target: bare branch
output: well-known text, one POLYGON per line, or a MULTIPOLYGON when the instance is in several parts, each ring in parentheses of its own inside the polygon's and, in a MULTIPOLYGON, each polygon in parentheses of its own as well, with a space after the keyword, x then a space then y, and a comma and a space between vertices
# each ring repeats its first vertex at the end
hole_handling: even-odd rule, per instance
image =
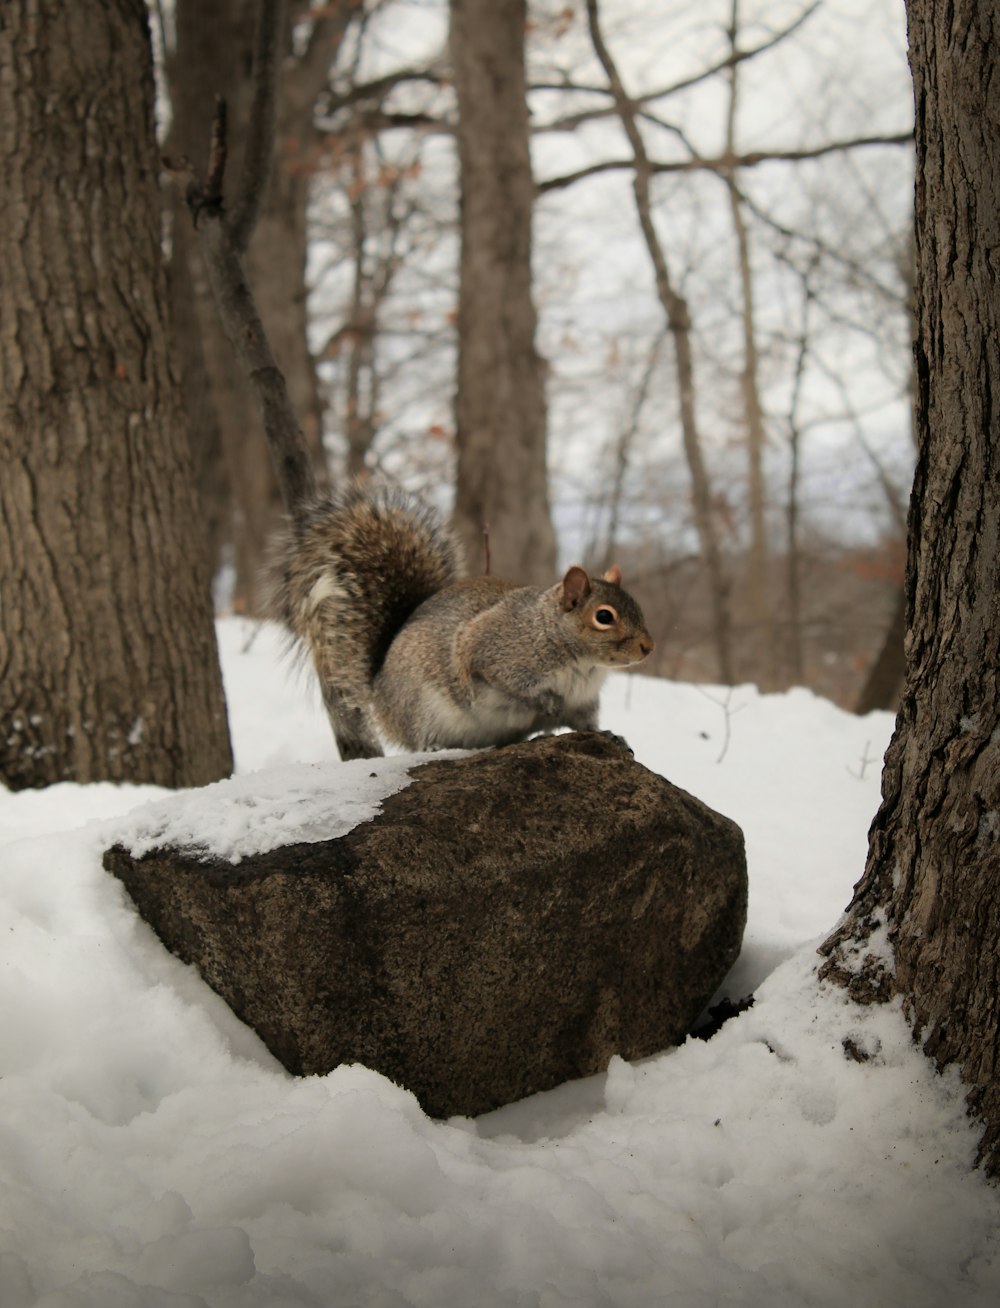
POLYGON ((340 137, 378 134, 384 131, 399 130, 419 130, 426 135, 454 135, 454 129, 452 125, 430 114, 420 113, 387 112, 379 108, 373 108, 354 115, 347 130, 318 128, 318 135, 340 137))
POLYGON ((164 162, 168 170, 185 183, 186 198, 193 215, 210 283, 223 329, 246 376, 260 410, 283 501, 290 515, 296 518, 316 490, 315 472, 281 371, 278 367, 245 274, 242 257, 260 212, 273 153, 280 31, 284 21, 284 0, 261 0, 254 68, 255 89, 247 155, 233 221, 227 218, 223 202, 223 181, 228 150, 225 101, 218 100, 213 123, 208 177, 202 186, 187 158, 164 162))
POLYGON ((283 502, 291 516, 297 517, 303 504, 316 494, 316 478, 300 427, 289 396, 284 376, 277 363, 246 278, 241 257, 234 244, 224 220, 204 223, 200 230, 209 278, 223 328, 246 375, 260 410, 283 502))
POLYGON ((317 96, 328 85, 331 69, 349 26, 355 17, 361 13, 361 0, 340 0, 337 4, 325 7, 320 16, 316 18, 305 50, 295 62, 286 83, 285 105, 295 117, 307 116, 311 121, 317 96))
MULTIPOLYGON (((713 157, 699 157, 667 162, 648 161, 649 171, 653 174, 708 172, 722 175, 735 169, 753 168, 769 162, 799 162, 821 158, 829 154, 868 147, 912 145, 913 139, 912 131, 856 137, 826 143, 817 146, 785 150, 760 150, 737 154, 726 153, 713 157)), ((602 173, 631 170, 635 165, 632 159, 601 161, 570 173, 543 180, 537 183, 537 191, 542 194, 552 190, 563 189, 579 181, 602 173)))
POLYGON ((594 49, 608 80, 621 124, 632 150, 633 190, 639 223, 653 268, 656 291, 673 341, 679 400, 682 442, 691 477, 695 524, 710 579, 717 653, 721 678, 727 682, 733 681, 728 589, 712 507, 712 494, 708 471, 704 461, 696 416, 693 354, 689 308, 685 297, 674 287, 665 253, 652 217, 650 190, 651 165, 637 120, 637 105, 626 92, 615 62, 601 34, 597 0, 586 0, 588 23, 594 49))
POLYGON ((354 83, 343 92, 331 89, 327 113, 331 114, 342 108, 362 102, 374 101, 381 102, 387 94, 398 86, 409 83, 425 83, 433 87, 440 87, 446 84, 446 79, 428 68, 406 68, 397 70, 365 83, 354 83))
MULTIPOLYGON (((781 223, 754 201, 747 191, 737 188, 742 202, 758 221, 773 232, 789 245, 804 246, 808 252, 807 261, 811 269, 820 256, 839 266, 859 285, 866 286, 887 302, 900 309, 908 311, 911 306, 907 293, 887 286, 874 275, 867 266, 836 249, 829 243, 811 234, 804 233, 781 223)), ((775 257, 801 275, 801 271, 787 251, 777 250, 775 257)), ((814 291, 812 297, 818 304, 822 297, 814 291)))
POLYGON ((649 352, 632 402, 627 420, 619 434, 615 446, 615 465, 609 501, 609 519, 603 556, 602 570, 609 568, 614 562, 624 493, 624 485, 632 446, 638 434, 642 415, 668 334, 669 329, 666 328, 657 335, 649 352))
MULTIPOLYGON (((820 6, 821 0, 814 1, 786 27, 756 46, 746 50, 732 49, 713 65, 658 90, 639 97, 633 102, 637 108, 644 107, 709 80, 724 71, 734 69, 740 64, 774 48, 801 28, 820 6)), ((588 121, 615 116, 617 109, 614 104, 590 111, 581 111, 536 128, 539 132, 571 130, 588 121)), ((557 83, 532 83, 531 90, 573 91, 607 96, 611 94, 608 87, 575 84, 566 79, 557 83)))
POLYGON ((908 505, 905 493, 894 482, 882 459, 867 437, 861 417, 851 400, 844 378, 826 365, 819 359, 817 365, 840 392, 846 418, 851 424, 855 438, 872 465, 878 482, 883 492, 893 520, 900 537, 906 539, 908 505))
MULTIPOLYGON (((221 213, 225 169, 228 157, 228 118, 226 101, 217 96, 211 137, 207 177, 201 204, 202 209, 214 209, 217 213, 221 213)), ((195 214, 196 225, 199 215, 195 214)))
POLYGON ((237 251, 245 253, 265 200, 272 168, 277 117, 277 90, 281 39, 284 31, 285 13, 284 0, 260 0, 255 35, 254 62, 254 96, 241 176, 229 226, 230 237, 237 251))
MULTIPOLYGON (((786 150, 765 150, 748 152, 714 161, 703 161, 702 166, 706 163, 718 168, 741 168, 754 167, 767 162, 797 162, 821 158, 829 154, 873 146, 912 146, 913 136, 912 130, 898 133, 861 136, 829 142, 817 146, 786 150)), ((673 171, 672 165, 657 166, 657 171, 673 171)))

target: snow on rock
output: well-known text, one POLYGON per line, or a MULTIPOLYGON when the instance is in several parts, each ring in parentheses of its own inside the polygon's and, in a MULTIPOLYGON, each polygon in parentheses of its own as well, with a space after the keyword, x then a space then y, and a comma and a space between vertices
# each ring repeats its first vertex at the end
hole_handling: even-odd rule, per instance
POLYGON ((414 756, 295 765, 237 776, 147 805, 129 816, 114 836, 137 858, 157 847, 167 846, 236 863, 247 856, 295 843, 313 843, 337 838, 376 814, 383 799, 408 785, 414 756))

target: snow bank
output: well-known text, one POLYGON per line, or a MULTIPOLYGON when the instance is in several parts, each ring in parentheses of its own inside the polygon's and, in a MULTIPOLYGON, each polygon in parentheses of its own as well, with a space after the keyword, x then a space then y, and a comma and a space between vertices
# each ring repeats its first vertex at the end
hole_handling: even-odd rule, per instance
MULTIPOLYGON (((758 1003, 706 1043, 695 1041, 632 1067, 616 1059, 606 1073, 472 1121, 431 1122, 408 1093, 362 1067, 343 1067, 323 1078, 291 1079, 191 970, 166 954, 100 864, 101 851, 124 822, 150 840, 164 830, 149 788, 57 787, 40 795, 0 795, 0 1301, 4 1308, 404 1308, 613 1308, 841 1305, 988 1306, 1000 1301, 1000 1197, 970 1170, 976 1144, 955 1076, 940 1077, 915 1049, 898 1009, 861 1010, 814 978, 815 942, 833 923, 863 865, 866 828, 877 804, 878 759, 892 726, 886 714, 859 721, 802 692, 763 697, 747 687, 732 694, 728 729, 719 694, 637 678, 609 683, 605 723, 634 743, 640 760, 742 822, 748 838, 752 916, 733 994, 752 980, 758 1003), (844 1040, 870 1056, 861 1064, 844 1057, 844 1040)), ((350 770, 320 762, 332 754, 321 712, 276 672, 270 631, 245 648, 247 623, 220 627, 241 771, 297 760, 281 783, 244 776, 223 813, 207 787, 191 809, 238 855, 251 797, 284 832, 318 830, 316 807, 347 782, 355 815, 378 797, 350 770)))

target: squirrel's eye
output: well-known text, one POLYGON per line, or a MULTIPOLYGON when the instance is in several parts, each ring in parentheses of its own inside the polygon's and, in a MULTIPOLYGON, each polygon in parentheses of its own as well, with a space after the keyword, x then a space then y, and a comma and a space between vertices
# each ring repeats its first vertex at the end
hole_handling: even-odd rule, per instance
POLYGON ((614 624, 616 620, 616 614, 611 608, 599 608, 594 615, 594 619, 597 624, 603 626, 610 626, 614 624))

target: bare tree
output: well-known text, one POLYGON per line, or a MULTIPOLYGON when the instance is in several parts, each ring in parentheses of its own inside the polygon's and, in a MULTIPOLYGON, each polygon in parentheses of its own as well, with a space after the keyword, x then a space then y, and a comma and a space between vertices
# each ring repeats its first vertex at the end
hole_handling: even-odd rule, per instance
POLYGON ((207 173, 201 177, 186 156, 164 160, 165 165, 184 186, 185 199, 191 213, 220 322, 256 403, 267 438, 275 479, 288 514, 296 518, 315 495, 317 480, 308 445, 291 400, 286 379, 276 359, 245 272, 245 257, 265 200, 271 168, 277 116, 280 53, 285 19, 285 0, 260 0, 255 33, 253 59, 253 96, 238 186, 231 202, 224 194, 228 149, 228 109, 225 101, 218 100, 213 118, 207 173))
POLYGON ((491 0, 451 0, 451 54, 458 104, 457 136, 461 195, 461 250, 458 319, 458 374, 455 406, 458 454, 455 523, 474 571, 484 558, 483 533, 487 531, 494 571, 525 583, 552 582, 556 565, 555 538, 551 522, 545 452, 546 418, 543 364, 535 349, 536 316, 531 289, 531 229, 535 190, 531 172, 524 64, 525 0, 498 5, 491 0))
MULTIPOLYGON (((320 98, 316 128, 321 134, 321 155, 312 190, 311 230, 314 247, 310 301, 313 326, 326 334, 316 354, 324 396, 326 449, 332 476, 381 470, 386 476, 437 487, 454 471, 453 410, 457 236, 457 209, 453 168, 454 96, 447 75, 447 54, 436 37, 446 34, 446 24, 435 25, 429 12, 424 47, 389 72, 377 72, 394 15, 392 3, 373 7, 356 27, 348 58, 340 59, 328 92, 320 98)), ((442 20, 448 11, 443 0, 436 7, 442 20)))
MULTIPOLYGON (((817 412, 819 340, 862 336, 876 277, 871 257, 882 232, 878 193, 867 221, 845 218, 846 236, 830 222, 842 205, 837 189, 848 178, 844 203, 867 204, 866 183, 876 175, 870 152, 900 157, 899 173, 906 174, 909 132, 850 130, 849 114, 827 120, 814 96, 813 141, 790 147, 743 142, 736 128, 752 93, 742 71, 754 60, 757 85, 765 66, 791 57, 801 30, 823 23, 827 6, 809 2, 776 28, 762 10, 751 24, 729 0, 698 14, 703 66, 685 70, 679 60, 660 85, 637 82, 617 93, 605 66, 606 84, 557 58, 533 85, 547 88, 537 115, 543 133, 584 131, 588 163, 563 171, 554 150, 542 152, 550 162, 538 190, 555 198, 569 186, 618 173, 636 174, 634 141, 622 159, 602 125, 620 116, 623 96, 645 157, 647 192, 653 187, 652 222, 641 230, 648 254, 650 228, 658 240, 670 281, 688 316, 674 315, 687 338, 695 395, 696 433, 706 437, 701 462, 711 480, 708 497, 693 492, 690 516, 702 540, 697 501, 711 514, 728 586, 731 658, 737 672, 773 685, 794 668, 796 678, 834 666, 800 648, 779 667, 779 654, 801 635, 800 561, 768 559, 776 545, 767 538, 782 493, 772 479, 780 458, 795 460, 788 482, 799 498, 792 512, 796 549, 809 525, 802 517, 819 461, 801 438, 809 427, 844 428, 841 415, 817 412), (815 261, 809 328, 814 337, 803 352, 795 345, 798 270, 815 261), (785 450, 767 437, 776 432, 791 391, 796 394, 796 441, 785 450), (746 450, 747 476, 733 479, 732 450, 746 450), (552 110, 557 96, 572 101, 567 112, 552 110), (724 130, 721 141, 710 139, 721 114, 724 130), (703 37, 715 32, 714 58, 703 37), (852 231, 867 232, 868 249, 852 231)), ((895 326, 878 341, 878 315, 870 321, 871 355, 905 349, 895 326)), ((565 439, 565 393, 554 387, 557 438, 565 439)), ((699 589, 711 594, 713 570, 703 545, 704 570, 699 589)), ((697 652, 689 674, 711 676, 715 670, 697 652)), ((655 392, 651 415, 673 400, 662 386, 655 392)), ((596 183, 586 188, 590 197, 619 192, 596 183)), ((632 503, 631 527, 644 520, 640 505, 632 503)), ((663 35, 650 18, 650 46, 663 35)), ((607 277, 589 279, 607 297, 607 277)), ((852 97, 829 95, 834 110, 852 97)), ((655 287, 661 309, 665 298, 660 277, 655 287)), ((906 177, 889 179, 902 194, 906 177)), ((655 598, 642 595, 648 609, 655 612, 655 598)), ((683 36, 678 5, 672 18, 683 36)), ((623 294, 638 298, 623 278, 623 294)), ((819 628, 809 629, 815 647, 819 628)))
MULTIPOLYGON (((293 44, 291 23, 284 23, 279 40, 286 63, 277 106, 277 143, 270 184, 261 212, 258 241, 246 252, 248 270, 314 464, 322 472, 322 406, 307 324, 307 213, 321 136, 315 120, 317 102, 325 92, 347 28, 358 17, 358 7, 345 1, 310 11, 308 4, 295 10, 302 25, 301 39, 293 44)), ((217 526, 217 543, 231 546, 236 607, 254 613, 263 551, 278 508, 254 401, 222 335, 194 236, 186 217, 174 209, 174 313, 186 326, 180 337, 185 378, 197 403, 196 452, 204 456, 215 435, 218 457, 203 459, 202 495, 217 526)), ((256 0, 178 0, 174 16, 175 42, 169 49, 166 64, 173 116, 168 153, 190 153, 199 167, 216 96, 223 97, 229 107, 231 168, 240 168, 253 88, 250 80, 256 0)))
POLYGON ((809 325, 812 299, 808 272, 802 280, 801 319, 795 341, 795 360, 790 391, 787 419, 788 465, 785 507, 785 581, 787 637, 784 643, 785 664, 783 670, 791 684, 801 685, 805 683, 804 672, 805 665, 802 614, 802 595, 799 492, 801 461, 802 429, 800 410, 809 349, 809 325))
POLYGON ((600 28, 597 0, 587 0, 588 21, 595 52, 608 78, 616 110, 633 153, 633 191, 643 238, 653 266, 657 294, 673 339, 683 443, 692 482, 694 516, 711 586, 714 620, 714 636, 720 677, 725 683, 734 681, 729 604, 729 583, 724 568, 718 532, 713 513, 713 495, 698 428, 690 313, 686 300, 674 285, 652 214, 650 183, 653 171, 638 122, 635 102, 629 98, 600 28))
POLYGON ((629 405, 628 412, 615 440, 609 489, 603 491, 601 498, 602 506, 607 512, 607 524, 603 544, 599 549, 596 541, 591 551, 600 556, 602 571, 608 568, 618 559, 622 522, 626 511, 625 488, 632 448, 636 440, 643 411, 648 401, 652 380, 661 363, 661 356, 668 332, 656 337, 648 352, 629 405))
POLYGON ((345 473, 350 477, 362 475, 368 467, 379 426, 382 372, 378 347, 385 305, 403 258, 402 235, 413 215, 415 205, 402 194, 410 167, 392 164, 380 158, 376 144, 360 138, 349 149, 345 193, 350 216, 350 254, 352 282, 347 316, 325 344, 323 357, 344 356, 344 434, 347 450, 345 473))
MULTIPOLYGON (((778 644, 771 600, 769 573, 770 559, 766 513, 764 453, 767 436, 760 392, 754 278, 751 260, 751 242, 736 170, 730 169, 722 173, 727 189, 732 224, 737 250, 743 354, 740 384, 746 435, 750 532, 747 565, 747 597, 749 603, 753 652, 751 665, 763 689, 773 689, 779 682, 777 662, 778 644)), ((731 53, 729 100, 726 121, 726 155, 737 157, 738 78, 739 74, 739 0, 732 0, 729 34, 731 53)))
POLYGON ((980 1155, 992 1175, 1000 1175, 1000 1018, 997 1004, 1000 921, 1000 685, 1000 455, 993 398, 1000 388, 1000 280, 991 253, 1000 243, 1000 159, 994 126, 1000 107, 995 75, 993 10, 975 0, 940 7, 931 0, 908 0, 910 55, 917 113, 916 278, 917 468, 910 508, 906 622, 907 674, 895 732, 886 757, 880 810, 873 823, 867 864, 842 927, 824 944, 825 972, 868 1001, 901 994, 916 1037, 939 1065, 957 1063, 969 1086, 969 1110, 985 1124, 980 1155))
MULTIPOLYGON (((257 404, 267 440, 276 481, 288 516, 299 527, 306 520, 318 493, 315 469, 282 372, 276 359, 245 272, 245 255, 263 206, 273 154, 279 84, 279 54, 285 18, 284 0, 260 0, 255 34, 252 79, 254 92, 240 177, 233 199, 227 202, 224 189, 228 150, 226 102, 218 102, 214 116, 207 174, 200 176, 185 157, 165 163, 185 185, 185 197, 195 224, 220 322, 257 404)), ((342 758, 369 757, 382 752, 372 735, 366 711, 344 701, 340 691, 324 684, 324 702, 342 758)))
POLYGON ((63 5, 53 0, 10 6, 0 28, 0 189, 5 217, 0 229, 4 290, 0 305, 0 747, 0 775, 11 788, 102 779, 190 786, 217 779, 231 770, 231 755, 210 600, 202 526, 194 491, 185 409, 171 360, 166 281, 162 260, 150 42, 145 10, 128 0, 63 5))

